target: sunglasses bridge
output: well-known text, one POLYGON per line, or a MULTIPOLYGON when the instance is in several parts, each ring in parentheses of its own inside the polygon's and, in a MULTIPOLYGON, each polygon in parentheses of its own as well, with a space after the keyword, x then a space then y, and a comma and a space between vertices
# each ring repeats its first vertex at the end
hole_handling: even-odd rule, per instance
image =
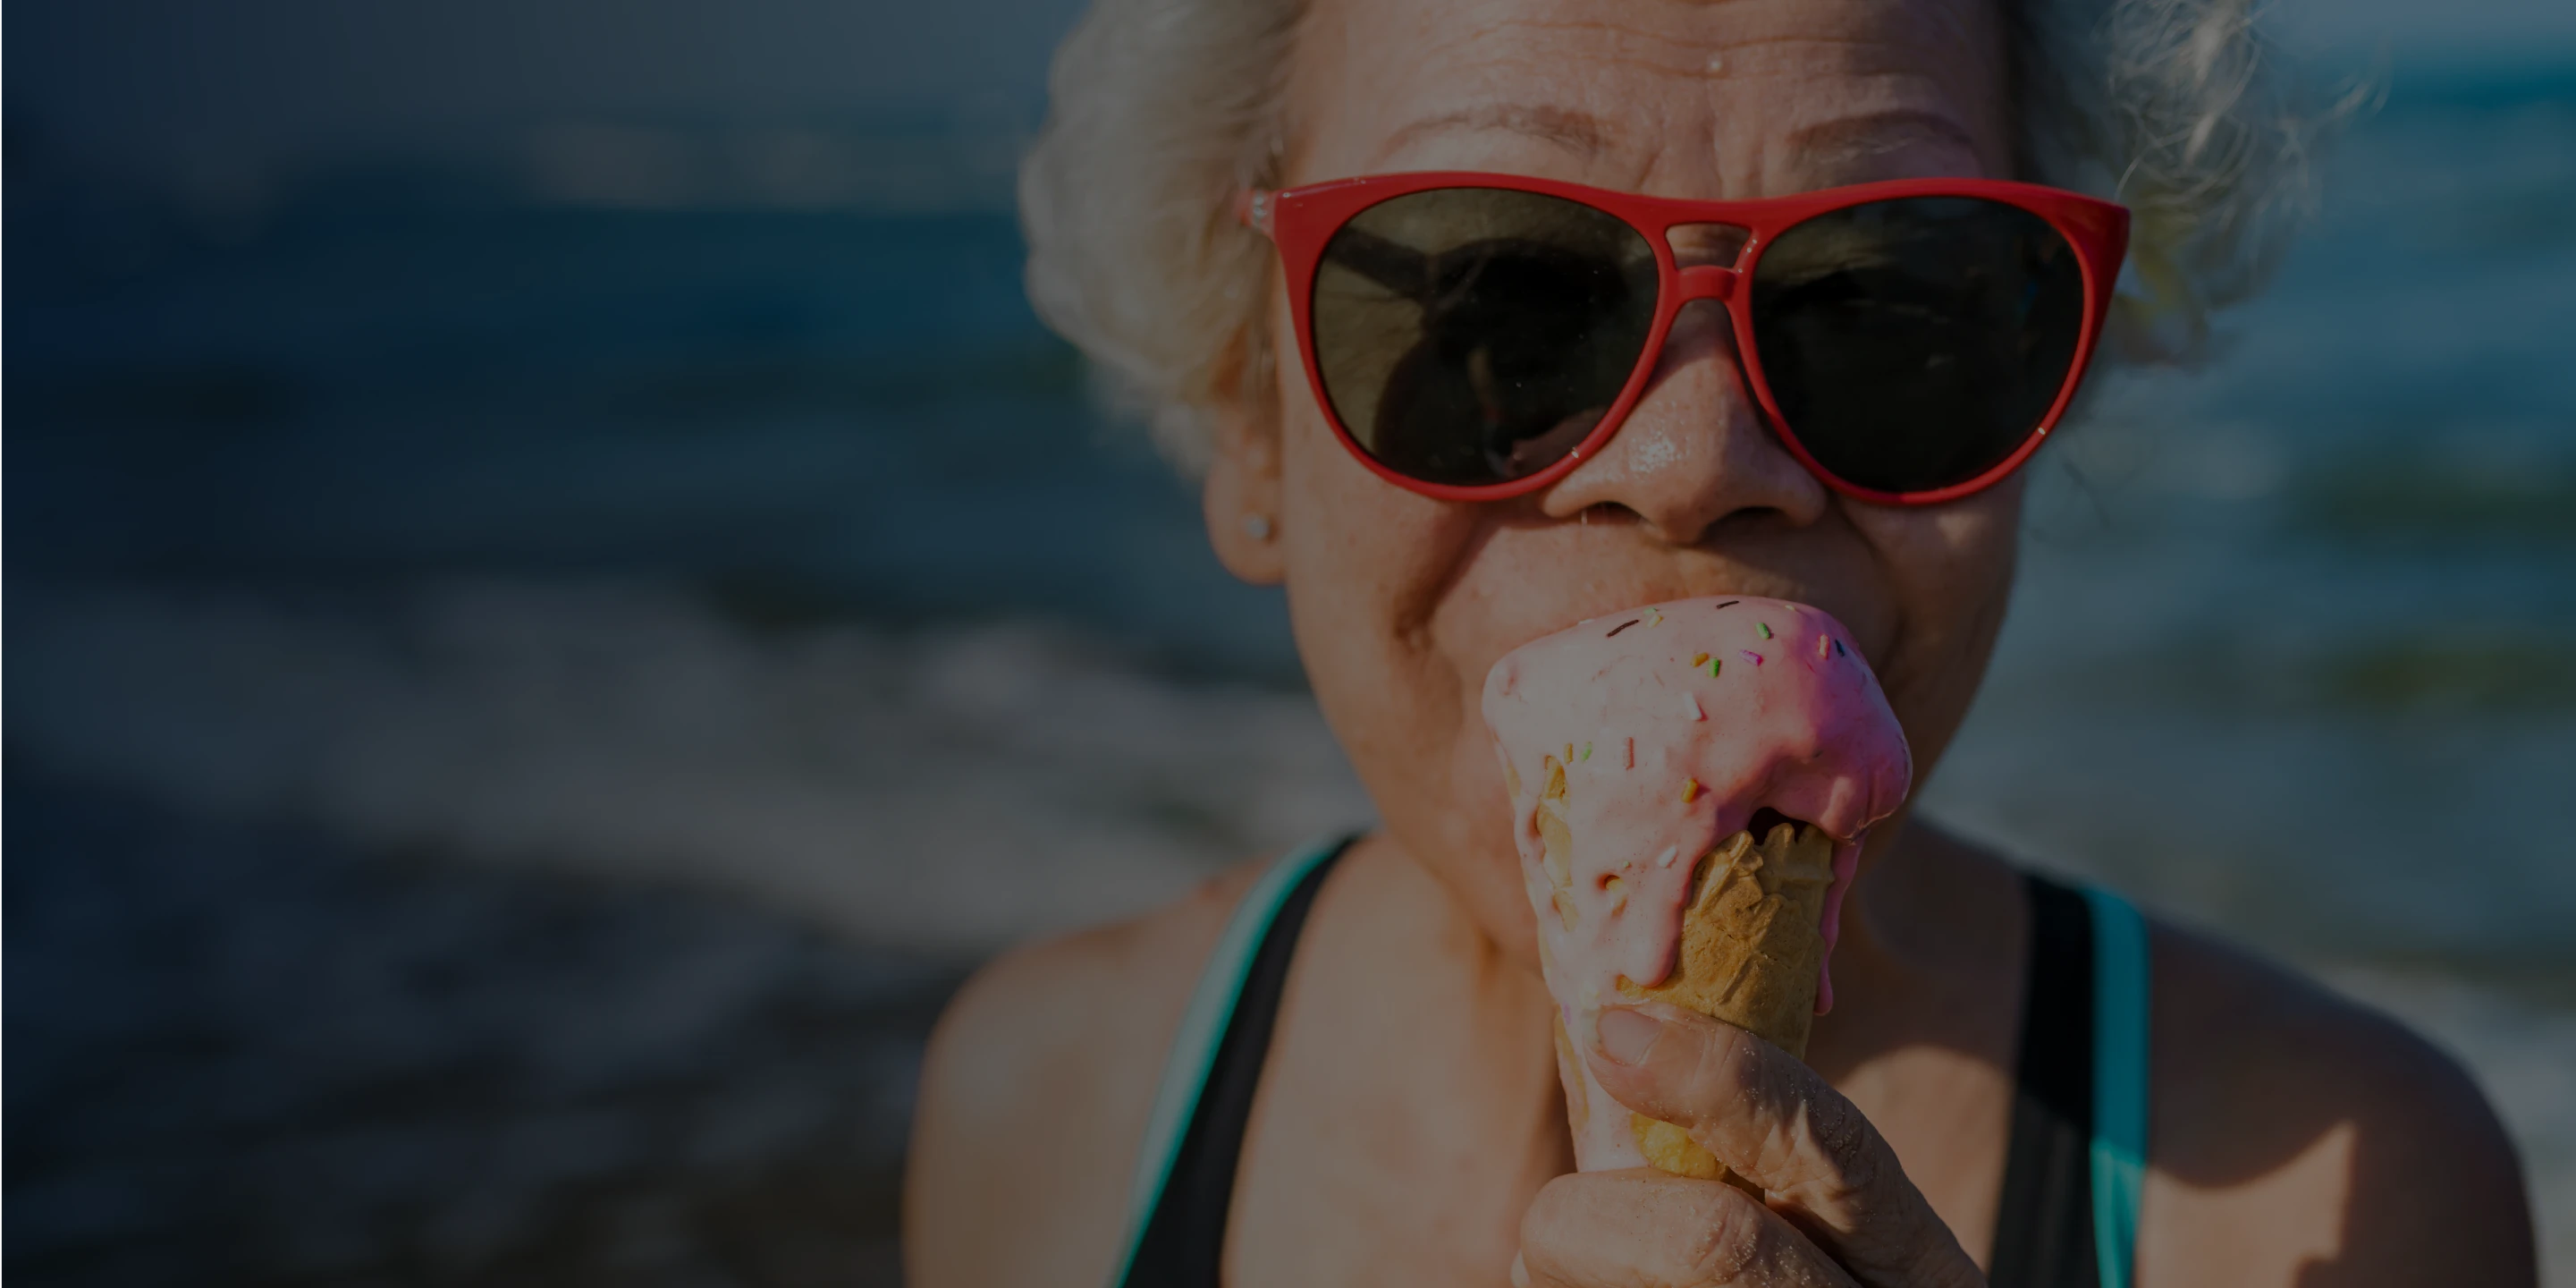
POLYGON ((1678 269, 1677 302, 1684 303, 1699 300, 1732 301, 1741 279, 1740 271, 1730 267, 1715 265, 1696 265, 1678 269))

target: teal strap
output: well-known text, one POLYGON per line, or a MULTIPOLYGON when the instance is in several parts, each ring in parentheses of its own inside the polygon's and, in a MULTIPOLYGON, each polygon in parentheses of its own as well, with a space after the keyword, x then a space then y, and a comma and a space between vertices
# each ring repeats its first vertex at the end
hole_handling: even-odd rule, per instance
POLYGON ((1132 1191, 1128 1233, 1109 1286, 1123 1285, 1182 1144, 1213 1060, 1231 1019, 1247 972, 1280 906, 1310 870, 1340 849, 1346 839, 1336 836, 1312 842, 1290 853, 1264 874, 1243 897, 1220 936, 1184 1013, 1148 1119, 1132 1191))
POLYGON ((2094 947, 2094 1133, 2089 1153, 2095 1239, 2101 1288, 2128 1288, 2132 1281, 2138 1213, 2146 1159, 2149 1098, 2150 969, 2146 926, 2136 909, 2118 895, 2090 885, 2083 890, 2091 909, 2094 947))

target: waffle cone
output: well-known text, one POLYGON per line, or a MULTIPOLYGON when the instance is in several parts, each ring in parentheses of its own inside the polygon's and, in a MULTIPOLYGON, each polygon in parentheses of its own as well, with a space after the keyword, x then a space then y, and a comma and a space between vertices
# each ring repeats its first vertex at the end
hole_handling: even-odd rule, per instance
MULTIPOLYGON (((1802 1059, 1811 1028, 1824 945, 1820 927, 1834 850, 1833 840, 1815 826, 1782 822, 1758 841, 1748 832, 1735 833, 1701 858, 1695 868, 1675 963, 1666 980, 1649 988, 1622 979, 1620 992, 1629 999, 1664 1002, 1741 1027, 1802 1059)), ((1724 1181, 1752 1190, 1678 1127, 1632 1113, 1630 1126, 1647 1161, 1669 1173, 1724 1181)))

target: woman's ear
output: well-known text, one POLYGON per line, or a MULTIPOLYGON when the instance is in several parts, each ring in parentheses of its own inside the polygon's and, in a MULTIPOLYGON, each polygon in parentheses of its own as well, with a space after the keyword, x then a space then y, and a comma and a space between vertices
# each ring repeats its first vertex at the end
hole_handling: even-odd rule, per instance
POLYGON ((1280 449, 1276 416, 1246 400, 1230 400, 1208 413, 1214 434, 1212 459, 1202 489, 1203 508, 1211 542, 1221 564, 1237 578, 1255 585, 1273 585, 1283 580, 1280 449))

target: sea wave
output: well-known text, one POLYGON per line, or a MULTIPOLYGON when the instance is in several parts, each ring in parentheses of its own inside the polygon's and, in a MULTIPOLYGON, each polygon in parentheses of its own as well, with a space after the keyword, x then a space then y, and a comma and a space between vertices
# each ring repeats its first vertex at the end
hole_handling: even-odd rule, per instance
MULTIPOLYGON (((20 598, 8 649, 15 675, 7 741, 20 766, 138 794, 175 809, 315 826, 360 852, 414 853, 717 890, 817 922, 873 946, 968 960, 1022 939, 1128 915, 1172 897, 1225 864, 1329 829, 1366 825, 1372 810, 1309 695, 1248 684, 1176 680, 1068 628, 1023 621, 901 629, 853 623, 764 627, 669 585, 457 581, 397 594, 365 606, 298 604, 269 595, 130 589, 20 598)), ((2427 1032, 2472 1068, 2517 1136, 2529 1169, 2555 1284, 2576 1278, 2576 1011, 2560 993, 2389 961, 2313 956, 2303 963, 2334 986, 2427 1032)), ((1934 801, 1937 812, 2026 853, 2065 854, 2119 876, 2146 872, 2115 836, 2126 815, 2077 799, 2048 812, 2012 796, 2035 749, 1974 725, 1934 801)), ((2250 904, 2189 863, 2141 886, 2169 910, 2244 930, 2250 904)), ((2271 890, 2299 873, 2243 873, 2271 890)))
POLYGON ((220 594, 97 592, 21 608, 11 634, 10 750, 40 767, 198 808, 311 823, 365 844, 722 887, 895 949, 978 955, 1023 938, 1130 914, 1170 898, 1225 863, 1290 844, 1320 828, 1365 824, 1372 811, 1307 697, 1247 686, 1164 682, 1069 631, 1026 622, 901 632, 844 624, 773 633, 735 624, 686 593, 655 587, 445 583, 365 615, 220 594))

